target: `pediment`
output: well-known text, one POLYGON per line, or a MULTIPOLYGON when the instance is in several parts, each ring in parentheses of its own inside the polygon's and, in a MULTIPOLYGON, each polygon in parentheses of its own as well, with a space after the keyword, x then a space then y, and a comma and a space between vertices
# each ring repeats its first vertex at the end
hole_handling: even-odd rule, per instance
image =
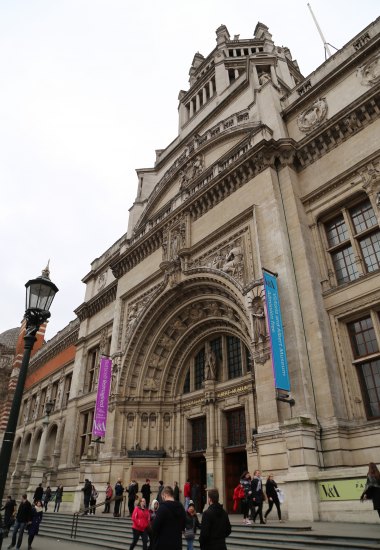
POLYGON ((199 179, 205 177, 209 171, 213 171, 218 160, 232 150, 252 132, 260 123, 249 120, 248 109, 247 112, 235 114, 220 122, 202 135, 194 135, 190 143, 184 145, 177 158, 162 171, 163 175, 148 199, 145 209, 134 229, 135 234, 139 232, 144 225, 158 217, 177 201, 181 202, 181 195, 187 194, 192 185, 199 179))

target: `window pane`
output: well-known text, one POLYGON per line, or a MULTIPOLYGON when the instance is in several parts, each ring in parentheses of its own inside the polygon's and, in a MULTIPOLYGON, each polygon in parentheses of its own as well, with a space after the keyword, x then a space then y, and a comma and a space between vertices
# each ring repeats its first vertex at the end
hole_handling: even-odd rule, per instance
POLYGON ((365 238, 360 240, 360 245, 368 272, 374 271, 380 268, 380 231, 378 231, 365 238))
POLYGON ((207 418, 203 417, 192 421, 192 451, 201 451, 206 450, 207 444, 206 420, 207 418))
POLYGON ((183 393, 189 393, 190 391, 190 369, 188 369, 185 380, 183 389, 183 393))
POLYGON ((338 284, 342 284, 346 282, 352 281, 358 278, 359 276, 357 269, 353 250, 351 246, 350 246, 332 254, 332 258, 338 284))
POLYGON ((232 411, 226 414, 227 422, 227 442, 228 446, 239 445, 246 443, 246 434, 245 413, 244 409, 240 409, 235 411, 232 411))
POLYGON ((377 219, 374 211, 369 200, 367 200, 351 209, 350 210, 350 214, 357 234, 367 229, 377 225, 377 219))
POLYGON ((195 390, 201 389, 204 378, 205 362, 205 352, 204 348, 196 355, 195 360, 195 367, 194 380, 195 390))
POLYGON ((329 222, 325 224, 326 231, 328 243, 330 247, 334 246, 343 242, 348 239, 348 231, 346 225, 344 221, 343 215, 340 215, 329 222))
POLYGON ((375 360, 361 365, 362 379, 364 383, 365 389, 367 393, 366 398, 368 408, 370 416, 380 416, 380 360, 375 360))
POLYGON ((378 346, 371 318, 368 317, 349 324, 348 327, 354 354, 355 357, 362 357, 379 351, 378 346))
POLYGON ((227 336, 227 350, 228 372, 228 377, 229 379, 238 377, 242 375, 242 369, 241 352, 240 341, 237 337, 227 336))

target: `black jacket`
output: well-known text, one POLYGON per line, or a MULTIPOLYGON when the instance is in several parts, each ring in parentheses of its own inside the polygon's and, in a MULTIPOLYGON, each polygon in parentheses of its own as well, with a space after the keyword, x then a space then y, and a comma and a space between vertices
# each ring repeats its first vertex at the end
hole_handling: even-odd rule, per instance
POLYGON ((41 501, 42 499, 43 493, 44 491, 42 486, 38 486, 35 491, 33 499, 35 500, 33 501, 41 501))
POLYGON ((259 505, 265 500, 265 496, 263 490, 263 483, 261 479, 254 477, 251 482, 251 490, 252 492, 251 497, 254 505, 259 505))
POLYGON ((202 518, 200 535, 199 540, 201 550, 227 550, 225 539, 231 534, 231 525, 227 514, 221 504, 212 504, 203 514, 202 518))
POLYGON ((269 479, 266 482, 266 495, 268 499, 270 498, 275 502, 279 502, 278 495, 277 490, 276 492, 277 486, 276 481, 269 479))
POLYGON ((147 504, 150 500, 151 491, 151 487, 149 483, 146 483, 142 485, 141 490, 142 496, 147 502, 147 504))
POLYGON ((186 514, 183 505, 177 501, 162 501, 158 509, 156 516, 152 524, 153 539, 154 543, 153 546, 154 550, 182 550, 182 533, 185 528, 186 518, 186 514))
POLYGON ((16 518, 19 523, 27 523, 31 521, 32 517, 32 507, 31 503, 27 500, 21 502, 18 509, 16 518))

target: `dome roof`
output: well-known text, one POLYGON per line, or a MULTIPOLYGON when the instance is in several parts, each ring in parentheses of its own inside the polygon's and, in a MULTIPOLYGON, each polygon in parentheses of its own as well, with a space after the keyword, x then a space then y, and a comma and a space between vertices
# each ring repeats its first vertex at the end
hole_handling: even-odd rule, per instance
POLYGON ((0 346, 3 346, 8 349, 13 350, 17 347, 16 346, 17 341, 20 331, 20 327, 16 328, 15 328, 7 330, 0 334, 0 346))

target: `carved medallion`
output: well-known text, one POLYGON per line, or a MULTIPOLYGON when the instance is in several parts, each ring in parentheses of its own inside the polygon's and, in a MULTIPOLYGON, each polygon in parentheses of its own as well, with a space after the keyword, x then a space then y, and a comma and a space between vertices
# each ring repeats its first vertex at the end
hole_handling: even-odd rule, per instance
POLYGON ((306 133, 310 132, 320 125, 327 117, 327 103, 325 98, 318 98, 307 110, 300 114, 297 120, 298 127, 302 132, 306 133))
POLYGON ((361 84, 364 86, 372 86, 376 84, 380 81, 380 53, 359 68, 357 72, 357 76, 361 78, 361 84))

